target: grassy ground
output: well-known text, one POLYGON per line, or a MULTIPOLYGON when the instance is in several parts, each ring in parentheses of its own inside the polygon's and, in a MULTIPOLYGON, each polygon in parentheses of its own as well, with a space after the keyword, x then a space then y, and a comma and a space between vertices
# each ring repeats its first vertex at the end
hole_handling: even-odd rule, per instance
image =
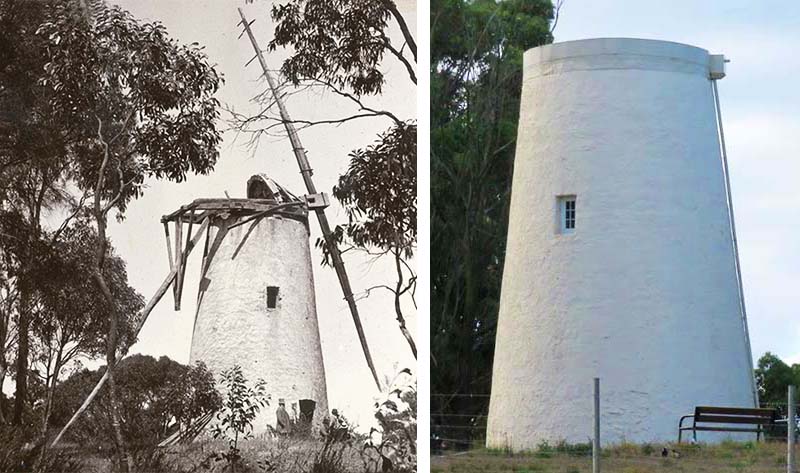
MULTIPOLYGON (((261 472, 302 473, 310 472, 351 473, 373 472, 380 471, 379 459, 374 455, 363 451, 360 442, 339 442, 323 450, 323 442, 319 440, 303 439, 267 439, 241 441, 239 446, 242 458, 236 469, 238 473, 261 472)), ((207 440, 184 445, 155 450, 137 457, 135 472, 183 473, 196 472, 231 472, 229 463, 221 454, 227 452, 227 443, 220 441, 207 440)), ((104 473, 111 470, 111 463, 107 458, 75 452, 72 458, 79 460, 80 466, 76 471, 83 473, 104 473)))
MULTIPOLYGON (((778 442, 763 443, 745 442, 746 443, 726 442, 718 445, 668 445, 667 449, 674 450, 666 459, 661 456, 663 445, 640 445, 626 444, 604 449, 601 458, 601 472, 606 473, 659 473, 663 472, 712 473, 777 473, 786 471, 786 444, 778 442)), ((538 451, 512 455, 505 452, 485 450, 475 450, 468 452, 434 457, 431 461, 431 473, 499 473, 503 472, 526 473, 579 473, 592 472, 591 449, 587 448, 545 448, 538 451)))

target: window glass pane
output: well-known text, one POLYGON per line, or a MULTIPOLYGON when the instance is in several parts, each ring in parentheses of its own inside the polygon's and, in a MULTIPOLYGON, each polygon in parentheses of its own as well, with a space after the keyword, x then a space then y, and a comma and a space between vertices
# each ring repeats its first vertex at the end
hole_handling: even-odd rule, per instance
POLYGON ((557 209, 558 231, 561 233, 573 233, 576 225, 576 200, 575 196, 557 196, 557 209))

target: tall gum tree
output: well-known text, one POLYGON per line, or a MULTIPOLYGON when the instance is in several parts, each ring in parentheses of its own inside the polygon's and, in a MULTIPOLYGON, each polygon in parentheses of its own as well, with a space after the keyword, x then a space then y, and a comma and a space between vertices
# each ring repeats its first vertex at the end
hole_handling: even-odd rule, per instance
POLYGON ((507 219, 521 88, 522 51, 552 41, 552 21, 557 10, 549 0, 432 0, 431 5, 431 94, 431 385, 432 435, 469 442, 484 434, 479 430, 485 423, 473 419, 483 419, 488 409, 488 394, 490 389, 493 353, 507 226, 507 219))
POLYGON ((107 219, 112 211, 121 219, 128 204, 143 193, 145 181, 151 178, 182 182, 188 173, 206 174, 212 171, 217 160, 220 137, 216 124, 219 102, 213 97, 222 81, 198 44, 184 45, 170 38, 161 23, 141 23, 119 7, 109 6, 103 1, 69 1, 53 5, 48 12, 48 19, 37 29, 37 35, 47 39, 47 61, 42 79, 54 116, 69 132, 70 163, 69 177, 79 189, 92 194, 89 210, 97 230, 98 243, 92 262, 92 273, 97 289, 106 301, 109 320, 105 351, 112 421, 119 462, 124 471, 128 471, 130 462, 119 425, 119 413, 115 392, 114 369, 119 351, 119 315, 116 310, 115 297, 103 270, 108 258, 107 219))

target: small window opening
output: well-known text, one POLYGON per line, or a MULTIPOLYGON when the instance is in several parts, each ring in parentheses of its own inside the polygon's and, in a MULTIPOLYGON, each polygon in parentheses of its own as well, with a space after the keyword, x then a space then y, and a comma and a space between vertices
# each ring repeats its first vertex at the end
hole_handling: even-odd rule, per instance
POLYGON ((277 308, 277 302, 278 298, 279 288, 275 286, 267 286, 267 308, 272 309, 277 308))
POLYGON ((576 226, 576 196, 572 195, 573 196, 563 196, 558 198, 559 206, 559 223, 560 232, 567 234, 574 233, 576 226))

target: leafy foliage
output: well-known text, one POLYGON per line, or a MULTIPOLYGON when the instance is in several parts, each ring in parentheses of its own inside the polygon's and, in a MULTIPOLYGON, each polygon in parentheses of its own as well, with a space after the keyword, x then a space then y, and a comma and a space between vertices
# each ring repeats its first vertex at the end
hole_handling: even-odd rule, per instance
POLYGON ((252 437, 253 422, 261 409, 269 404, 270 397, 266 392, 266 384, 264 380, 259 380, 250 388, 240 366, 236 365, 220 373, 220 381, 223 387, 224 397, 221 410, 217 414, 217 423, 212 428, 212 435, 216 438, 225 438, 229 444, 229 452, 224 456, 235 472, 236 465, 241 458, 239 447, 239 441, 252 437))
MULTIPOLYGON (((32 444, 19 434, 19 430, 0 424, 0 473, 14 473, 32 471, 31 467, 34 465, 38 452, 36 448, 32 448, 32 444)), ((39 463, 40 471, 51 473, 79 473, 83 472, 80 460, 74 453, 65 451, 51 452, 39 463)))
POLYGON ((392 471, 413 473, 417 471, 417 452, 416 448, 417 430, 417 398, 416 379, 409 370, 405 369, 398 374, 376 403, 376 411, 375 416, 379 423, 380 429, 372 428, 366 446, 379 454, 383 463, 383 471, 392 471))
MULTIPOLYGON (((482 394, 490 391, 493 353, 507 226, 507 220, 522 75, 522 51, 552 41, 549 22, 553 17, 553 6, 549 0, 434 0, 431 4, 431 347, 432 412, 485 415, 489 398, 459 396, 458 394, 482 394)), ((446 438, 461 439, 471 430, 456 428, 433 433, 446 438)), ((434 418, 432 424, 457 425, 470 418, 434 418)))
MULTIPOLYGON (((376 247, 383 251, 399 249, 407 259, 412 256, 416 241, 417 230, 416 183, 416 124, 404 123, 393 127, 372 145, 364 149, 353 151, 347 172, 341 176, 332 193, 343 205, 348 217, 348 225, 336 227, 334 231, 337 242, 341 243, 345 236, 358 247, 365 248, 376 247)), ((325 263, 330 264, 329 255, 323 241, 318 239, 317 245, 325 251, 325 263)))
MULTIPOLYGON (((109 329, 107 300, 94 288, 91 262, 98 240, 97 233, 84 218, 75 219, 57 232, 44 230, 38 231, 38 238, 26 233, 29 229, 18 212, 0 210, 0 227, 8 238, 3 250, 7 258, 6 274, 14 278, 23 277, 27 285, 28 307, 30 319, 29 332, 31 336, 30 358, 32 371, 44 385, 43 392, 30 391, 25 403, 49 405, 54 387, 64 367, 79 356, 94 357, 102 354, 105 348, 104 335, 109 329)), ((143 298, 128 283, 125 263, 110 250, 103 272, 115 297, 115 309, 120 316, 117 331, 122 347, 129 347, 135 340, 134 328, 144 304, 143 298)), ((48 412, 45 406, 43 423, 47 423, 48 412)), ((12 304, 9 310, 16 312, 21 308, 12 304)))
MULTIPOLYGON (((385 79, 379 64, 386 53, 393 54, 410 68, 401 48, 395 47, 385 32, 390 16, 397 11, 393 0, 291 0, 286 3, 273 6, 272 17, 276 23, 274 39, 269 43, 269 49, 274 50, 278 47, 291 47, 294 53, 282 64, 281 71, 288 80, 295 85, 312 78, 340 89, 352 91, 356 96, 381 94, 385 79)), ((406 36, 407 46, 414 41, 406 36)))
MULTIPOLYGON (((33 329, 40 341, 63 344, 68 350, 66 359, 60 360, 65 363, 76 356, 99 356, 105 349, 103 338, 108 329, 108 309, 106 301, 93 287, 91 261, 98 242, 97 232, 82 219, 65 229, 63 237, 48 248, 43 248, 36 253, 40 262, 36 281, 41 297, 36 316, 33 322, 33 329)), ((122 346, 126 348, 135 342, 134 328, 144 304, 144 298, 128 285, 125 262, 111 251, 103 270, 114 294, 117 313, 122 315, 122 325, 118 327, 122 346)))
POLYGON ((52 9, 49 19, 38 28, 37 35, 47 39, 48 57, 40 83, 46 87, 55 118, 72 132, 72 163, 76 182, 82 189, 95 189, 106 145, 113 164, 106 169, 109 186, 103 189, 105 200, 119 199, 115 202, 123 211, 127 202, 141 194, 145 177, 152 177, 182 182, 188 172, 205 174, 212 170, 218 157, 217 145, 221 139, 215 125, 219 103, 213 96, 222 81, 197 44, 181 45, 169 37, 163 25, 156 23, 140 23, 121 8, 100 2, 93 3, 92 22, 86 22, 82 2, 59 3, 52 9))
POLYGON ((758 361, 758 365, 754 372, 759 394, 759 399, 762 404, 772 404, 779 405, 787 401, 788 385, 800 386, 800 364, 795 364, 790 366, 785 363, 778 357, 770 352, 766 352, 758 361))
MULTIPOLYGON (((153 447, 175 429, 207 413, 216 411, 221 405, 221 397, 215 389, 213 376, 202 363, 190 367, 178 363, 166 357, 156 358, 143 355, 132 355, 120 361, 115 369, 119 380, 117 386, 121 404, 121 420, 124 434, 135 450, 147 450, 153 447)), ((86 415, 78 419, 74 429, 68 432, 69 439, 84 445, 110 450, 113 446, 110 408, 107 389, 103 389, 97 399, 89 407, 86 415)), ((64 425, 106 371, 104 367, 94 371, 84 370, 74 373, 57 388, 52 421, 58 425, 64 425)))
MULTIPOLYGON (((42 211, 52 209, 72 211, 67 220, 86 213, 85 199, 92 193, 97 198, 92 212, 97 225, 97 242, 94 272, 95 284, 73 285, 68 291, 85 291, 77 299, 94 297, 87 293, 103 290, 107 315, 107 357, 117 351, 116 335, 123 331, 116 308, 132 304, 132 294, 126 294, 114 277, 121 273, 105 238, 106 213, 115 207, 120 218, 130 200, 142 194, 146 178, 183 181, 188 173, 209 173, 219 157, 216 148, 220 138, 216 125, 218 102, 213 96, 222 81, 197 44, 185 46, 170 38, 160 23, 141 23, 119 7, 111 7, 101 0, 44 0, 36 2, 0 1, 0 101, 0 210, 16 223, 2 227, 3 301, 14 301, 0 315, 1 367, 4 371, 11 350, 8 321, 16 319, 17 355, 15 423, 19 423, 23 403, 31 401, 27 391, 28 359, 37 345, 44 348, 65 325, 80 322, 66 318, 59 321, 47 320, 48 313, 32 314, 44 289, 32 281, 40 259, 48 255, 40 244, 48 234, 53 244, 66 235, 60 229, 52 233, 43 228, 42 211), (20 246, 13 254, 4 248, 12 238, 20 246), (29 340, 34 328, 47 339, 29 340), (7 230, 21 230, 11 237, 7 230), (32 320, 33 315, 43 315, 39 321, 32 320)), ((101 347, 102 337, 94 339, 93 354, 101 347)), ((53 290, 51 300, 67 297, 53 290)))

